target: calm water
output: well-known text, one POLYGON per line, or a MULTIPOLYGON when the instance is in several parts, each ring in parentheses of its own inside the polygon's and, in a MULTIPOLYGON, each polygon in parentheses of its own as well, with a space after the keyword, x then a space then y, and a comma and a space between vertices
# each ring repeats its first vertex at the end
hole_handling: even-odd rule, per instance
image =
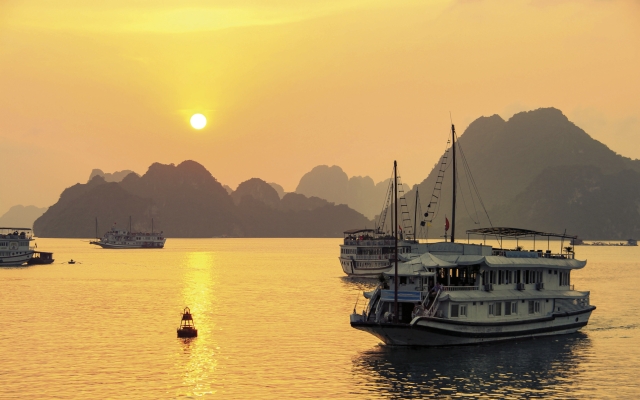
POLYGON ((338 260, 338 239, 169 239, 164 250, 103 250, 76 239, 37 239, 39 249, 55 251, 55 265, 0 269, 0 302, 2 306, 0 334, 0 398, 166 398, 189 397, 242 398, 413 398, 417 397, 494 398, 635 398, 639 394, 640 356, 640 294, 640 247, 578 247, 578 258, 589 260, 586 268, 571 275, 577 289, 591 290, 591 303, 598 307, 587 326, 580 334, 492 345, 441 349, 408 349, 383 347, 375 337, 350 328, 348 316, 361 290, 371 284, 344 279, 338 260), (183 306, 191 307, 200 336, 188 342, 175 337, 183 306), (73 265, 61 264, 72 257, 81 263, 73 265))

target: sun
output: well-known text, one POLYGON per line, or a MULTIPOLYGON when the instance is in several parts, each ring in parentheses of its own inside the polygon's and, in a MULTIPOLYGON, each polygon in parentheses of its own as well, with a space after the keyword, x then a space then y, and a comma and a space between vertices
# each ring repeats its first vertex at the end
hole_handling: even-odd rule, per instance
POLYGON ((203 114, 198 113, 191 116, 190 122, 192 127, 199 130, 205 127, 207 123, 207 119, 206 118, 203 114))

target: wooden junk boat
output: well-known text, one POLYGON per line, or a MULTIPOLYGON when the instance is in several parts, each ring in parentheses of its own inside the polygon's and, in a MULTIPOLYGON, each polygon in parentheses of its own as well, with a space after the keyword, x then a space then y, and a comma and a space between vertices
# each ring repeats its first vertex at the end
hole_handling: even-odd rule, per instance
POLYGON ((34 251, 32 256, 27 263, 29 265, 50 264, 54 262, 53 256, 53 252, 44 252, 34 251))
POLYGON ((184 307, 183 313, 181 321, 180 326, 177 330, 177 334, 178 338, 190 338, 197 337, 197 330, 194 324, 192 315, 191 315, 189 307, 184 307))

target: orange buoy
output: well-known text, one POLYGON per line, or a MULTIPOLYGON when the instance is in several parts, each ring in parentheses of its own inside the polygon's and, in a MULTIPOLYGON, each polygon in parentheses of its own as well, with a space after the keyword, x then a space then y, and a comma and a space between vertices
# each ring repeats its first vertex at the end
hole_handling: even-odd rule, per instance
POLYGON ((197 337, 197 330, 194 325, 193 318, 188 307, 184 307, 183 313, 180 325, 177 330, 177 334, 178 338, 190 338, 197 337))

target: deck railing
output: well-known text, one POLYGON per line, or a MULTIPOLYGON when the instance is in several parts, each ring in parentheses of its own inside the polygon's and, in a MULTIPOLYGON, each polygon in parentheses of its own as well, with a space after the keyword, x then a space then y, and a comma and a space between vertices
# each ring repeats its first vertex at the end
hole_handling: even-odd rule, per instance
POLYGON ((441 291, 476 291, 480 289, 478 286, 443 286, 441 291))
POLYGON ((385 239, 386 240, 381 239, 375 240, 377 239, 365 239, 361 240, 351 239, 345 239, 344 242, 345 245, 371 246, 391 246, 395 245, 395 242, 392 238, 391 240, 385 239))

